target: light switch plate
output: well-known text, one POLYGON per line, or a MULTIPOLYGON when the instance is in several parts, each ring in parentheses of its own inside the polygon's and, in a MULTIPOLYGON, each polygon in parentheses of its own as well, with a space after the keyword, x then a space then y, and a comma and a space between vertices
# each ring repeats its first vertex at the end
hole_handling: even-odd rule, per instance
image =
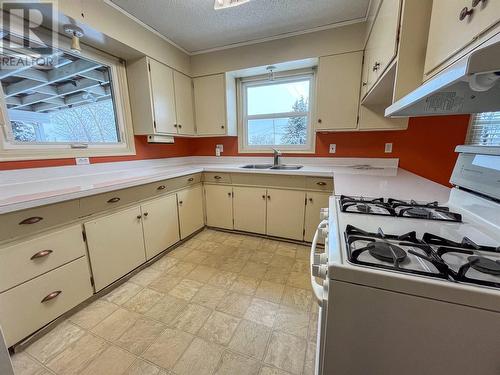
POLYGON ((330 144, 329 147, 329 153, 333 154, 336 153, 336 144, 330 144))
POLYGON ((392 143, 385 143, 385 153, 392 153, 393 145, 392 143))
POLYGON ((78 157, 76 158, 75 159, 76 165, 89 165, 90 163, 90 161, 88 157, 78 157))

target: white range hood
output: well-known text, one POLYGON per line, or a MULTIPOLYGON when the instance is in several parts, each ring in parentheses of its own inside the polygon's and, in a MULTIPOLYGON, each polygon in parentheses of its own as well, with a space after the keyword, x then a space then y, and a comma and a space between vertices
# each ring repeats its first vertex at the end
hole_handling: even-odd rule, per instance
POLYGON ((436 115, 463 114, 496 111, 500 111, 500 34, 497 34, 486 42, 479 48, 462 58, 446 69, 429 80, 413 91, 394 103, 385 110, 385 117, 431 116, 436 115))

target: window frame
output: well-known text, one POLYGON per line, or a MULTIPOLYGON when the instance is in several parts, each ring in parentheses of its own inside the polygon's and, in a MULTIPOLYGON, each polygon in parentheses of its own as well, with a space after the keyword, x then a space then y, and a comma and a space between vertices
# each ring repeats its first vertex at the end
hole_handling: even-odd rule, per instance
MULTIPOLYGON (((76 148, 70 143, 62 143, 38 142, 28 143, 12 142, 12 132, 5 99, 2 88, 0 86, 0 161, 30 160, 43 159, 109 156, 116 156, 135 155, 135 145, 126 73, 125 61, 97 50, 87 45, 81 44, 82 53, 78 54, 71 52, 69 39, 59 35, 56 48, 65 53, 100 63, 109 67, 112 85, 111 90, 118 135, 120 142, 116 143, 90 143, 84 148, 76 148)), ((79 145, 78 141, 72 144, 79 145)))
MULTIPOLYGON (((476 147, 493 148, 500 149, 500 144, 495 145, 493 144, 484 144, 472 143, 473 139, 473 135, 474 127, 478 127, 475 123, 476 119, 477 116, 481 114, 482 113, 473 113, 475 114, 471 114, 469 121, 465 142, 466 147, 467 146, 476 147)), ((496 124, 500 129, 500 122, 496 124)), ((500 114, 500 111, 492 111, 495 112, 499 112, 500 114)))
POLYGON ((239 78, 237 87, 238 91, 238 151, 241 153, 272 153, 274 149, 279 149, 280 151, 294 153, 315 153, 315 132, 313 128, 312 119, 314 115, 315 107, 315 96, 316 78, 315 69, 310 68, 291 71, 279 72, 274 74, 274 79, 270 80, 268 75, 263 75, 239 78), (309 79, 309 95, 308 112, 301 113, 293 112, 278 113, 259 115, 247 115, 247 88, 251 87, 266 86, 270 84, 277 84, 289 82, 303 81, 309 79), (307 117, 307 141, 305 145, 257 145, 253 146, 248 144, 248 119, 265 119, 291 117, 303 117, 305 113, 307 117))

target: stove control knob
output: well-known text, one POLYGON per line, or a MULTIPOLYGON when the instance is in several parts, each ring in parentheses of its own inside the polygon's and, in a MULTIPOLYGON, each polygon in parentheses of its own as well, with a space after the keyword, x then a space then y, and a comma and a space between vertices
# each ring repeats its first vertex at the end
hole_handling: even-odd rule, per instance
POLYGON ((323 237, 321 238, 326 238, 328 235, 328 226, 321 228, 320 229, 320 235, 323 237))
POLYGON ((315 254, 314 255, 313 264, 316 265, 323 265, 327 263, 328 261, 328 257, 326 253, 317 253, 315 254))
POLYGON ((328 271, 328 266, 326 265, 313 265, 312 270, 312 272, 313 276, 318 277, 322 279, 326 279, 328 271))
POLYGON ((328 219, 329 214, 328 209, 329 208, 321 208, 320 211, 320 220, 323 220, 328 219))

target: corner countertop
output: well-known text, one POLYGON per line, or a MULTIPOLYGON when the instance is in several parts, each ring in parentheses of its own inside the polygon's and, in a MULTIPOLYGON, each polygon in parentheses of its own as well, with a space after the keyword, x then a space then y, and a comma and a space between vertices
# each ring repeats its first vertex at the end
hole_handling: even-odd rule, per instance
POLYGON ((255 163, 270 163, 271 157, 183 157, 174 158, 95 164, 90 165, 55 167, 4 171, 0 172, 0 214, 2 214, 78 198, 200 172, 218 172, 334 177, 335 194, 371 197, 388 197, 417 200, 447 202, 450 189, 397 167, 399 159, 369 158, 281 158, 284 164, 301 164, 305 166, 298 170, 262 170, 242 169, 241 165, 255 163))

